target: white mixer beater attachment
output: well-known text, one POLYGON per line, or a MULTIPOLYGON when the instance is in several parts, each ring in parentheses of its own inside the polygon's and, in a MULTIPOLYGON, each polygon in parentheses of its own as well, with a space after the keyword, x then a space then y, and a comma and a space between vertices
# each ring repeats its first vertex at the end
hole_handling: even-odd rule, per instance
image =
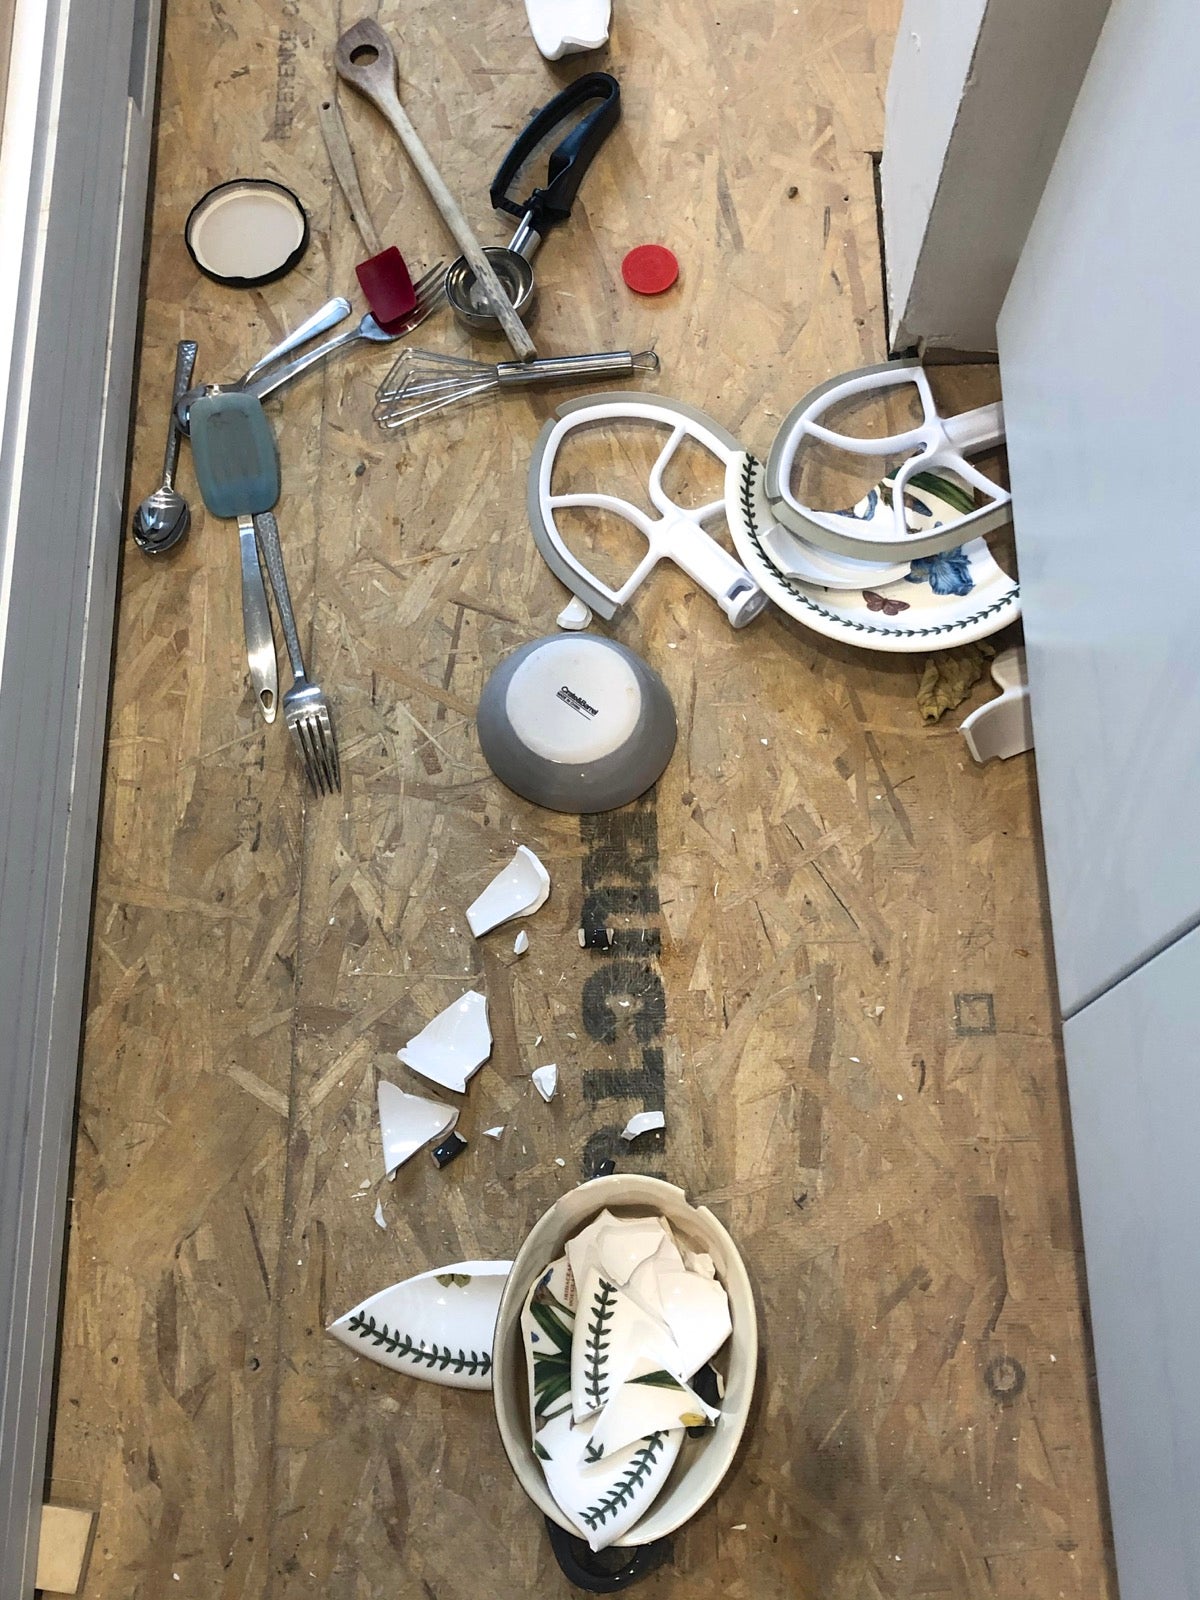
POLYGON ((1003 409, 998 402, 947 418, 939 411, 920 360, 908 359, 866 368, 828 382, 811 391, 786 418, 771 448, 764 477, 767 500, 779 524, 810 544, 837 555, 878 562, 891 562, 933 555, 995 532, 1011 520, 1009 492, 979 471, 966 457, 994 447, 1004 439, 1003 409), (792 488, 793 476, 806 448, 816 441, 862 457, 906 457, 891 479, 891 514, 865 522, 844 512, 815 510, 802 503, 792 488), (828 428, 818 420, 837 405, 865 394, 878 394, 903 386, 915 386, 922 408, 922 423, 899 433, 878 437, 847 435, 828 428), (931 530, 915 534, 907 527, 905 509, 914 478, 922 473, 949 469, 985 498, 985 503, 931 530))
POLYGON ((726 497, 696 508, 681 507, 664 489, 663 474, 686 439, 699 444, 728 468, 731 459, 742 456, 742 448, 729 432, 702 412, 681 403, 643 394, 608 394, 563 404, 544 428, 534 448, 529 474, 528 509, 535 542, 550 568, 579 599, 606 620, 611 620, 663 559, 673 561, 715 600, 734 628, 744 627, 767 605, 767 597, 744 567, 708 534, 705 526, 726 513, 726 497), (650 471, 646 495, 658 515, 652 516, 621 498, 600 492, 554 494, 552 481, 556 458, 565 440, 576 430, 598 422, 666 422, 672 429, 650 471), (556 521, 557 511, 580 508, 612 512, 634 526, 646 540, 647 552, 624 583, 615 590, 583 566, 562 535, 556 521))

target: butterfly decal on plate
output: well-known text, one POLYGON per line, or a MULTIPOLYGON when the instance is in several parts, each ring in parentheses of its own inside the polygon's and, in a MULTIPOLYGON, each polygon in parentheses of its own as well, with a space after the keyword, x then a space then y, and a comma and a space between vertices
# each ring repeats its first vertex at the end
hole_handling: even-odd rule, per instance
POLYGON ((861 592, 870 612, 881 612, 888 616, 894 616, 910 608, 909 603, 886 597, 874 591, 865 589, 861 592))

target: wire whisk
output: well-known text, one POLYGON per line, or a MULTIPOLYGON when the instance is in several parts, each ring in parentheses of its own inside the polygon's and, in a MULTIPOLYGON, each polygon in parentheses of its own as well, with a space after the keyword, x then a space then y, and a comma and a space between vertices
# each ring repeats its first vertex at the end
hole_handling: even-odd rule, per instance
POLYGON ((589 353, 572 356, 490 364, 436 352, 406 347, 378 389, 373 416, 384 431, 401 430, 438 411, 493 391, 525 386, 631 377, 638 372, 657 372, 660 363, 654 350, 589 353))

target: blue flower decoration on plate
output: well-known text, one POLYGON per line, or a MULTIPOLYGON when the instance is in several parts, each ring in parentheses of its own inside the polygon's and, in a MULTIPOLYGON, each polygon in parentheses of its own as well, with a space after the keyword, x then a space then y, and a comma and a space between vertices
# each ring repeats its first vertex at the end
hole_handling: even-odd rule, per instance
POLYGON ((935 594, 944 595, 967 596, 975 585, 970 570, 970 563, 961 546, 953 549, 926 557, 915 558, 911 564, 911 570, 905 581, 912 583, 928 582, 935 594))

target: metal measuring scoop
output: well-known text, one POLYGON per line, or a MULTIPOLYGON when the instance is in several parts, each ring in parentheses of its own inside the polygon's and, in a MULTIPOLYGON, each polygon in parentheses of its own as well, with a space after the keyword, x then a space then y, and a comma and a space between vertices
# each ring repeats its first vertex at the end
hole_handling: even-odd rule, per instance
POLYGON ((182 541, 191 525, 189 504, 175 488, 173 482, 178 456, 180 434, 175 419, 175 405, 188 388, 193 374, 198 348, 196 341, 184 340, 178 343, 167 442, 164 457, 162 482, 156 490, 139 503, 132 520, 132 531, 135 542, 144 553, 152 556, 164 553, 182 541))
MULTIPOLYGON (((505 155, 489 190, 492 207, 521 219, 508 247, 486 247, 484 251, 519 317, 532 309, 536 285, 530 261, 550 228, 567 219, 586 170, 620 117, 620 88, 617 80, 608 73, 592 72, 577 79, 536 113, 505 155), (592 101, 598 102, 550 153, 546 188, 535 188, 526 201, 513 201, 507 192, 522 169, 553 132, 577 110, 592 101)), ((446 271, 445 294, 459 322, 474 331, 499 331, 499 321, 489 309, 465 257, 459 256, 446 271)))

